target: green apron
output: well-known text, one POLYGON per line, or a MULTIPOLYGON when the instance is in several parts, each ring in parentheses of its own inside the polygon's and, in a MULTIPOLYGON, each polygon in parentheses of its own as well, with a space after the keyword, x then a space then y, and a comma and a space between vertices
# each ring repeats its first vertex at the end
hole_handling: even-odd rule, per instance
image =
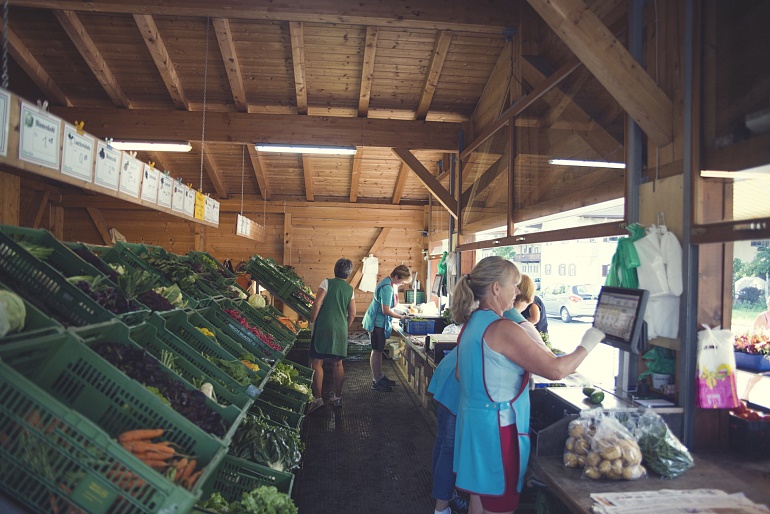
POLYGON ((353 295, 353 289, 345 280, 331 277, 328 281, 328 288, 315 322, 312 334, 315 352, 343 357, 347 357, 348 329, 347 310, 353 295))

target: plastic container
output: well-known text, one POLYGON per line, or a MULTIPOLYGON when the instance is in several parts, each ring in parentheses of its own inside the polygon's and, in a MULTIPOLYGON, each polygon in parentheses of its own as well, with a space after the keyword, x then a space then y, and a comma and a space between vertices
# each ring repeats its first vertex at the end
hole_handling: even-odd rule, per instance
POLYGON ((260 359, 272 361, 279 361, 283 359, 289 348, 285 348, 281 351, 272 348, 258 337, 243 326, 228 314, 218 305, 213 305, 205 309, 198 312, 213 325, 237 342, 247 350, 260 359))
POLYGON ((273 388, 267 388, 260 394, 259 399, 267 402, 275 406, 295 413, 304 414, 307 398, 299 399, 285 394, 273 388))
POLYGON ((221 309, 231 309, 239 311, 250 323, 273 337, 275 342, 284 348, 293 344, 297 336, 291 331, 269 312, 265 309, 257 309, 252 306, 246 301, 236 301, 224 299, 217 302, 221 309))
POLYGON ((751 421, 741 418, 730 413, 728 423, 729 444, 730 448, 753 457, 766 457, 770 456, 770 422, 760 420, 758 421, 751 421))
POLYGON ((237 277, 234 273, 224 266, 211 255, 207 252, 191 251, 187 254, 194 262, 198 263, 206 269, 210 271, 216 271, 222 279, 222 283, 229 284, 234 284, 237 277), (211 265, 211 261, 215 264, 216 268, 211 265))
POLYGON ((258 398, 256 398, 248 413, 262 417, 265 415, 270 422, 280 426, 286 426, 295 430, 299 431, 304 418, 304 414, 295 412, 289 410, 274 406, 258 398))
MULTIPOLYGON (((230 502, 240 499, 244 492, 249 492, 261 486, 274 486, 280 492, 290 495, 293 487, 294 474, 278 471, 265 466, 228 455, 219 465, 213 478, 204 486, 202 500, 208 499, 214 492, 219 492, 223 498, 230 502)), ((194 510, 198 512, 210 512, 197 506, 194 510)))
MULTIPOLYGON (((63 329, 62 325, 41 311, 22 297, 26 314, 24 326, 21 331, 7 334, 3 337, 0 337, 0 344, 5 344, 23 339, 32 339, 43 336, 62 331, 63 329)), ((6 286, 0 282, 0 290, 11 290, 6 286)))
POLYGON ((660 390, 670 383, 671 378, 671 374, 662 374, 652 373, 652 387, 660 390))
POLYGON ((435 324, 435 320, 415 321, 407 318, 402 321, 402 325, 407 333, 414 335, 421 335, 426 334, 433 333, 434 328, 435 324))

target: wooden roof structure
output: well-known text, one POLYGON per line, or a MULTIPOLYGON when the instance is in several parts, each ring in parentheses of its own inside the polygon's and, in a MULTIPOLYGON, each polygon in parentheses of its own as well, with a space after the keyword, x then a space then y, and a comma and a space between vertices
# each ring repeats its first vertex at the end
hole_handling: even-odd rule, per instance
MULTIPOLYGON (((174 0, 12 0, 8 18, 11 89, 29 100, 46 99, 52 112, 68 120, 86 120, 86 131, 103 138, 192 142, 192 152, 137 155, 219 199, 253 195, 269 201, 293 200, 424 205, 447 189, 446 158, 484 132, 515 101, 528 98, 527 110, 516 117, 516 126, 528 134, 517 148, 522 206, 574 194, 574 184, 564 172, 548 177, 547 155, 623 161, 624 110, 633 109, 632 104, 621 106, 600 73, 579 63, 590 62, 597 43, 579 42, 567 46, 552 29, 560 23, 535 2, 492 0, 481 2, 422 0, 409 3, 324 0, 301 2, 174 0), (355 156, 305 156, 257 152, 255 143, 356 146, 355 156), (578 59, 573 51, 581 46, 589 52, 578 59)), ((596 15, 612 38, 624 39, 627 2, 598 0, 578 3, 596 15)), ((599 172, 592 181, 606 182, 609 172, 599 172)), ((613 183, 619 184, 623 174, 613 173, 613 183)))

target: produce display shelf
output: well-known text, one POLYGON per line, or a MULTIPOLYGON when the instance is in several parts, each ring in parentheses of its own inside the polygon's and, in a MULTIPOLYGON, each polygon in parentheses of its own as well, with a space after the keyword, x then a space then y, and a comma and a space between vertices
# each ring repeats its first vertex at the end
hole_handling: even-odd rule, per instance
POLYGON ((236 275, 220 263, 220 262, 207 252, 191 251, 186 254, 195 262, 197 262, 210 271, 217 271, 225 284, 231 284, 235 283, 236 275), (212 262, 216 264, 217 268, 213 269, 209 262, 212 262))
MULTIPOLYGON (((24 326, 21 331, 7 334, 3 337, 0 337, 0 344, 5 344, 25 339, 33 339, 64 330, 62 325, 55 320, 45 314, 27 300, 20 296, 25 308, 25 319, 24 326)), ((0 281, 0 290, 10 291, 11 290, 0 281)))
MULTIPOLYGON (((206 311, 209 307, 195 311, 188 312, 188 321, 197 328, 205 328, 215 334, 216 342, 231 355, 236 358, 240 358, 246 353, 251 353, 236 341, 206 319, 201 313, 206 311)), ((256 360, 260 367, 264 364, 266 368, 272 367, 259 359, 256 360)))
POLYGON ((247 350, 260 359, 271 361, 279 361, 283 359, 291 346, 288 346, 281 351, 272 348, 241 324, 224 311, 219 305, 212 305, 207 309, 199 311, 201 315, 217 328, 221 330, 227 335, 239 343, 247 350))
POLYGON ((309 398, 309 394, 303 393, 289 388, 278 383, 273 381, 270 381, 266 384, 265 391, 272 391, 283 395, 298 401, 307 402, 309 398))
POLYGON ((302 302, 295 296, 300 288, 296 286, 292 285, 288 293, 280 294, 275 294, 282 302, 293 310, 304 319, 310 321, 311 307, 309 307, 302 302))
POLYGON ((82 291, 68 281, 59 273, 49 265, 35 258, 6 235, 0 232, 0 278, 7 286, 30 302, 66 325, 82 326, 112 320, 115 316, 94 301, 82 291))
POLYGON ((247 301, 236 301, 224 299, 217 302, 220 308, 239 311, 250 323, 256 326, 261 330, 271 335, 274 339, 282 348, 291 345, 296 338, 295 334, 286 327, 266 311, 252 307, 247 301))
MULTIPOLYGON (((5 225, 0 225, 0 232, 16 242, 46 247, 52 250, 50 255, 45 259, 40 259, 31 254, 28 255, 50 266, 66 278, 81 276, 101 277, 111 286, 118 289, 116 284, 95 267, 82 259, 67 246, 58 240, 47 230, 5 225)), ((121 314, 110 313, 127 324, 134 324, 142 322, 150 313, 149 309, 134 299, 133 302, 135 309, 129 312, 121 314)))
POLYGON ((304 414, 307 399, 298 399, 287 395, 273 388, 265 388, 262 392, 259 397, 260 400, 265 401, 275 406, 295 413, 304 414))
POLYGON ((299 432, 304 418, 304 414, 277 407, 257 398, 249 410, 249 413, 259 417, 263 417, 267 416, 267 419, 276 425, 288 427, 299 432))
MULTIPOLYGON (((199 497, 201 485, 208 480, 227 451, 226 443, 207 434, 165 404, 145 387, 122 374, 87 347, 73 333, 63 332, 33 341, 25 341, 0 347, 0 365, 12 368, 50 396, 41 402, 41 408, 50 408, 52 404, 60 403, 98 426, 104 433, 92 434, 113 457, 147 482, 159 483, 169 492, 176 487, 151 468, 120 448, 111 447, 103 440, 115 437, 128 430, 155 428, 164 428, 163 439, 174 443, 180 453, 194 456, 203 467, 202 475, 191 492, 193 498, 199 497)), ((118 492, 113 490, 109 495, 93 494, 94 483, 106 490, 110 484, 108 477, 112 463, 99 460, 98 464, 82 458, 82 465, 97 465, 106 476, 84 480, 85 476, 74 477, 67 468, 59 470, 69 479, 79 482, 67 486, 72 500, 104 502, 98 512, 120 512, 121 506, 111 509, 118 492)), ((96 444, 94 440, 80 440, 85 452, 96 444)), ((30 385, 23 383, 4 384, 4 391, 30 385)), ((38 423, 37 428, 43 432, 38 442, 47 437, 48 426, 38 423)), ((45 450, 46 455, 60 451, 70 455, 70 448, 65 446, 55 451, 45 450)), ((156 512, 157 504, 139 511, 156 512)), ((10 375, 5 368, 1 380, 7 380, 10 375)), ((9 402, 4 392, 2 401, 5 408, 9 402)), ((54 413, 48 422, 58 423, 54 413)), ((98 510, 89 507, 84 510, 91 512, 98 510)))
POLYGON ((291 280, 278 270, 266 262, 259 256, 255 254, 250 258, 245 267, 246 271, 250 273, 252 277, 268 289, 275 294, 280 294, 289 289, 293 284, 291 280))
MULTIPOLYGON (((159 269, 151 265, 147 259, 152 258, 159 258, 168 261, 173 261, 179 264, 189 266, 191 259, 185 256, 180 256, 167 251, 161 247, 141 245, 134 245, 127 243, 122 243, 122 247, 127 249, 139 259, 162 276, 168 284, 173 284, 172 280, 159 269)), ((217 290, 209 287, 202 283, 195 281, 191 284, 187 284, 184 289, 178 284, 183 293, 196 301, 197 305, 189 305, 189 307, 194 308, 208 304, 210 296, 221 294, 217 290)), ((190 272, 194 272, 190 268, 190 272)))
MULTIPOLYGON (((129 327, 117 321, 104 323, 70 330, 77 336, 83 340, 84 344, 90 347, 102 342, 116 343, 140 349, 143 347, 135 341, 151 339, 157 337, 157 329, 148 323, 143 323, 137 326, 129 327)), ((220 437, 210 434, 212 437, 216 437, 228 443, 239 426, 245 415, 245 410, 233 405, 223 406, 207 398, 206 403, 211 409, 222 417, 225 434, 220 437)), ((157 357, 151 356, 158 360, 160 369, 172 379, 183 383, 186 389, 190 391, 199 391, 194 385, 167 367, 157 357)), ((114 373, 121 373, 118 369, 113 369, 114 373)))

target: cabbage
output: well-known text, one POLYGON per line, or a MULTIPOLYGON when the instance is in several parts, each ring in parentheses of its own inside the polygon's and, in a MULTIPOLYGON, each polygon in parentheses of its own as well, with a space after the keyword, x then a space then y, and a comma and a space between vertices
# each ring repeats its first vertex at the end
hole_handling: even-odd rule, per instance
POLYGON ((5 290, 0 290, 0 337, 4 336, 8 333, 18 332, 23 329, 26 317, 26 311, 23 300, 15 293, 5 290))
POLYGON ((248 304, 257 309, 266 307, 266 302, 263 296, 259 294, 253 294, 248 299, 248 304))

